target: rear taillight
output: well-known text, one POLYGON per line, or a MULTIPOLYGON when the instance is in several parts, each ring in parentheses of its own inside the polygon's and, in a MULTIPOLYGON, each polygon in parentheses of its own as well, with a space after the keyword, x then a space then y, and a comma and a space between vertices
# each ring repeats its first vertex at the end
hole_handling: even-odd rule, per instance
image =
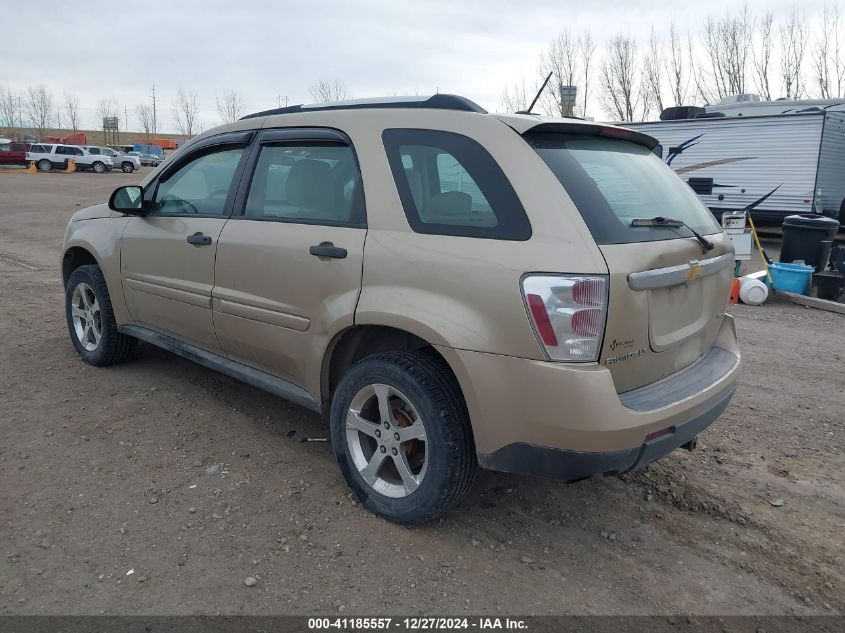
POLYGON ((606 317, 607 301, 607 276, 570 275, 562 276, 530 275, 522 279, 522 290, 534 330, 550 359, 560 361, 596 361, 599 355, 606 317))

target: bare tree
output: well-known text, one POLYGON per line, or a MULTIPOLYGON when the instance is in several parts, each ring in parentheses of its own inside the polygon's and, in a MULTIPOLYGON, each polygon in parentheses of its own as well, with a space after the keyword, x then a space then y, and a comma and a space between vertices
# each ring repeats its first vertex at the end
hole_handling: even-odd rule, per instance
POLYGON ((239 93, 234 90, 223 92, 223 95, 216 98, 217 111, 223 123, 231 123, 241 118, 243 109, 243 102, 239 93))
POLYGON ((119 123, 120 117, 120 107, 115 97, 111 97, 109 98, 103 98, 98 101, 97 108, 97 113, 101 120, 100 122, 102 125, 102 119, 109 118, 117 118, 119 123))
POLYGON ((148 136, 152 133, 154 133, 153 128, 153 116, 152 107, 143 103, 137 105, 135 109, 136 118, 140 125, 144 133, 148 136))
POLYGON ((322 79, 315 82, 310 86, 309 91, 311 96, 314 101, 319 103, 324 102, 342 101, 352 98, 350 91, 342 80, 336 79, 333 81, 322 79))
POLYGON ((563 29, 552 41, 546 50, 542 53, 538 69, 538 75, 544 80, 548 73, 552 72, 551 84, 544 92, 540 101, 542 109, 549 115, 573 117, 575 102, 569 99, 564 99, 561 86, 575 86, 579 75, 579 52, 578 41, 568 29, 563 29))
POLYGON ((11 136, 11 130, 15 128, 20 121, 19 101, 13 94, 9 88, 0 86, 0 126, 8 129, 11 136))
POLYGON ((524 76, 520 81, 509 84, 504 88, 501 99, 501 105, 503 112, 510 113, 514 113, 527 110, 536 92, 537 91, 527 87, 524 76))
POLYGON ((67 116, 69 126, 75 134, 79 128, 79 100, 77 95, 70 93, 64 93, 64 109, 67 116))
POLYGON ((652 28, 643 60, 642 100, 643 120, 645 120, 654 107, 659 114, 663 109, 663 94, 662 90, 663 78, 663 69, 665 65, 663 46, 655 32, 654 28, 652 28))
POLYGON ((836 48, 839 25, 839 8, 837 4, 832 7, 826 4, 823 11, 819 29, 815 37, 815 43, 812 60, 816 84, 821 98, 828 99, 838 95, 838 88, 836 80, 836 48))
POLYGON ((753 18, 747 4, 736 15, 730 14, 721 18, 708 17, 704 25, 702 40, 709 64, 709 71, 712 82, 711 90, 715 90, 715 96, 721 98, 734 94, 743 94, 746 90, 746 76, 751 38, 753 31, 753 18))
POLYGON ((773 41, 773 16, 770 11, 760 19, 756 31, 757 36, 751 51, 753 76, 755 88, 764 100, 772 100, 769 73, 773 41))
POLYGON ((619 121, 633 121, 640 93, 637 78, 637 46, 633 36, 622 34, 617 34, 610 39, 600 71, 601 99, 602 106, 608 115, 619 121))
POLYGON ((27 88, 27 92, 23 107, 28 118, 38 131, 39 136, 43 135, 44 130, 50 127, 53 121, 53 116, 54 110, 52 93, 42 84, 36 87, 30 86, 27 88))
POLYGON ((180 88, 177 95, 177 99, 172 103, 172 111, 178 131, 182 134, 190 137, 199 132, 198 117, 199 109, 197 96, 194 91, 185 91, 180 88))
POLYGON ((579 39, 579 48, 581 59, 581 67, 583 83, 583 88, 582 107, 581 116, 587 118, 589 92, 592 78, 593 64, 593 59, 596 49, 596 44, 590 31, 586 30, 579 39))
POLYGON ((666 61, 666 71, 671 95, 675 106, 681 106, 686 104, 689 82, 689 74, 684 47, 674 21, 672 21, 669 28, 668 45, 668 57, 666 61))
POLYGON ((781 76, 786 98, 796 99, 801 97, 805 90, 803 82, 803 64, 808 38, 808 29, 805 15, 794 7, 788 19, 780 25, 780 46, 781 76))
POLYGON ((835 97, 842 97, 845 86, 845 52, 843 49, 843 39, 842 25, 838 6, 834 9, 833 45, 832 56, 833 72, 832 83, 835 82, 835 97))

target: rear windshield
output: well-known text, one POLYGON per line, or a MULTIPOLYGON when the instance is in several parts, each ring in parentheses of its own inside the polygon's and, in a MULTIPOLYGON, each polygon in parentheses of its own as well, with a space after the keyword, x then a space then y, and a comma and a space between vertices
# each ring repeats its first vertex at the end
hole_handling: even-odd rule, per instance
POLYGON ((628 141, 591 136, 545 133, 526 135, 526 139, 549 167, 564 187, 578 209, 597 243, 610 244, 672 239, 693 235, 687 228, 653 227, 631 227, 631 220, 661 216, 680 220, 699 232, 706 234, 719 233, 721 229, 712 215, 686 183, 646 147, 628 141))

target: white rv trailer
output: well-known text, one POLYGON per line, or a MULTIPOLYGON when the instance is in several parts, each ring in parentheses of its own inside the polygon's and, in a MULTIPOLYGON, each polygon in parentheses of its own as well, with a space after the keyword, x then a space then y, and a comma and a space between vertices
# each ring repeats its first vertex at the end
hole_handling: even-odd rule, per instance
POLYGON ((657 138, 662 146, 662 157, 696 192, 716 216, 725 211, 742 209, 777 188, 773 194, 753 210, 753 218, 780 224, 784 216, 802 213, 822 213, 845 223, 845 100, 753 101, 742 95, 725 102, 704 108, 671 108, 664 111, 661 121, 622 124, 657 138), (678 115, 691 118, 670 118, 678 115))

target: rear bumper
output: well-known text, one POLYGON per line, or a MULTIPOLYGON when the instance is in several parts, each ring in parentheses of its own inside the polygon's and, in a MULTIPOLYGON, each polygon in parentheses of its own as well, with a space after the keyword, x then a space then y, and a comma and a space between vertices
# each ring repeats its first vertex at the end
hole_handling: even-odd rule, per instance
POLYGON ((687 420, 673 425, 668 434, 644 442, 640 447, 603 453, 590 453, 564 450, 521 443, 510 444, 490 454, 479 454, 480 466, 491 470, 536 475, 564 481, 576 481, 600 474, 621 474, 646 465, 664 456, 687 443, 716 420, 727 406, 734 392, 733 388, 727 393, 721 396, 711 407, 687 420))
POLYGON ((727 406, 735 390, 741 366, 733 319, 726 315, 712 349, 693 365, 652 384, 622 394, 617 393, 610 371, 603 365, 558 363, 439 348, 458 378, 468 406, 479 463, 485 468, 547 476, 571 481, 600 473, 621 473, 653 461, 687 442, 713 422, 727 406), (646 442, 647 436, 659 431, 664 434, 646 442))

